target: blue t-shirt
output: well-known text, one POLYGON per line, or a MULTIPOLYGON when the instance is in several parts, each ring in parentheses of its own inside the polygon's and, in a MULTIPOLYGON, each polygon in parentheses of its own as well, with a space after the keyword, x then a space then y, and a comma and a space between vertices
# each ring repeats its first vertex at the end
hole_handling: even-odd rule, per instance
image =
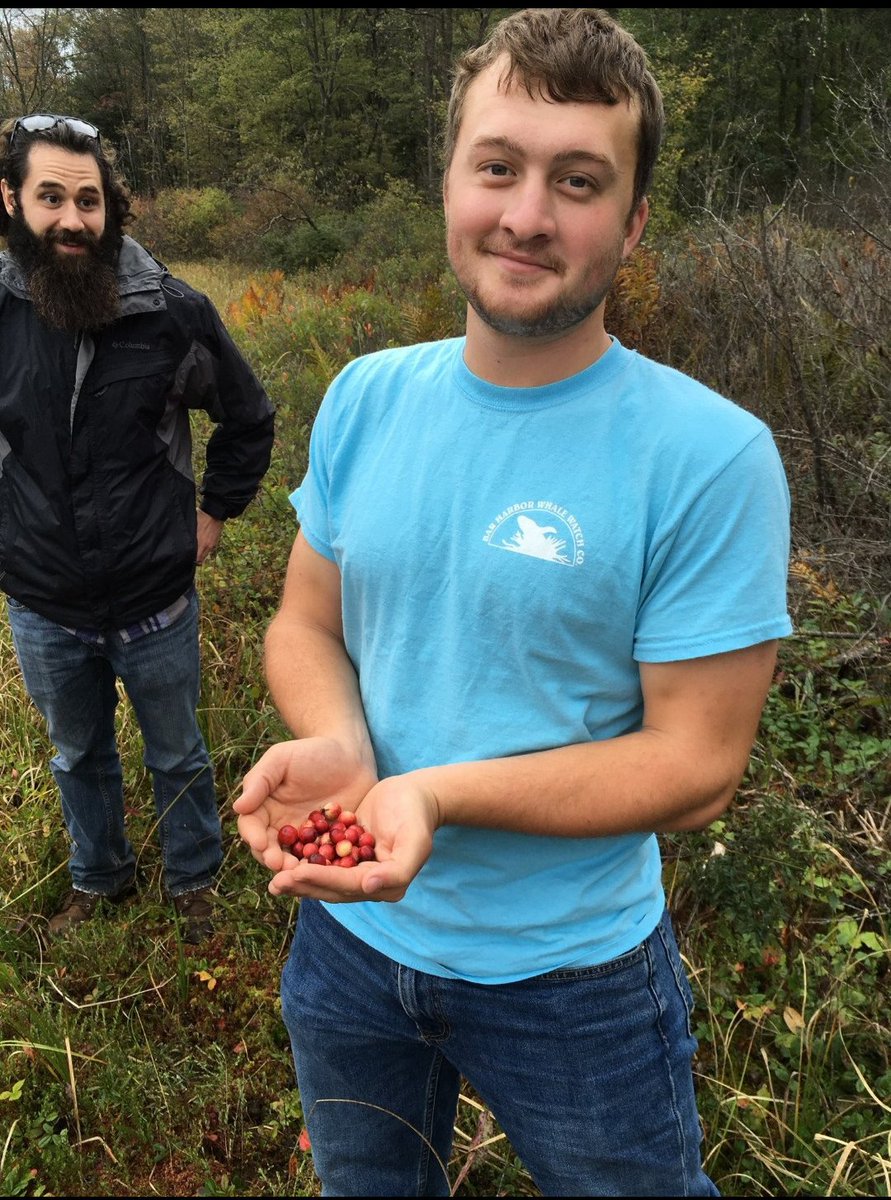
MULTIPOLYGON (((344 639, 354 665, 381 778, 431 765, 507 756, 621 735, 639 728, 643 714, 638 662, 666 662, 731 651, 792 632, 786 606, 790 493, 770 430, 755 416, 677 371, 614 344, 592 367, 553 385, 516 389, 488 384, 467 370, 461 338, 379 352, 352 361, 331 384, 312 431, 309 470, 292 500, 308 544, 338 565, 342 580, 344 639)), ((650 834, 571 839, 449 825, 436 832, 433 854, 400 902, 327 905, 332 916, 368 944, 400 963, 431 973, 485 983, 509 982, 555 969, 601 963, 633 948, 654 929, 664 907, 658 839, 650 834)))

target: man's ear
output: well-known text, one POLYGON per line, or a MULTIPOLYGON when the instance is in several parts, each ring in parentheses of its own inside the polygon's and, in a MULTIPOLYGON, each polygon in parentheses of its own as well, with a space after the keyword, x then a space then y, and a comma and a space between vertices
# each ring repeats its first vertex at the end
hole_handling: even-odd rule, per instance
POLYGON ((0 192, 2 192, 3 203, 8 215, 11 217, 15 215, 16 209, 14 194, 13 190, 9 186, 5 178, 0 181, 0 192))
POLYGON ((628 258, 641 240, 645 228, 648 221, 649 213, 648 199, 644 197, 630 215, 626 227, 626 234, 623 245, 623 260, 628 258))

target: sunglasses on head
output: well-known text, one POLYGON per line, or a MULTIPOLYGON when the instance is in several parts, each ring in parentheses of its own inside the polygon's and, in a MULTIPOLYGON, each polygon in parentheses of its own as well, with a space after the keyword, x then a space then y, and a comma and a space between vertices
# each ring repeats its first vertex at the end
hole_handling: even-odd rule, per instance
POLYGON ((50 130, 60 124, 64 124, 75 133, 85 136, 96 141, 98 146, 100 142, 99 130, 92 124, 77 118, 54 114, 38 113, 16 119, 9 139, 8 148, 12 149, 17 134, 20 129, 28 133, 32 133, 50 130))

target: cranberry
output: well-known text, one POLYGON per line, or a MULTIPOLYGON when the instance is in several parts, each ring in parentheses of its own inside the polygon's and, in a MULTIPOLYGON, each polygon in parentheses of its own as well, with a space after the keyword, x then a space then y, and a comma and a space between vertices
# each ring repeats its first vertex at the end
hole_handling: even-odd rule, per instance
POLYGON ((278 832, 278 839, 279 845, 283 848, 287 848, 293 845, 298 839, 298 831, 293 825, 283 825, 278 832))
POLYGON ((352 867, 360 862, 376 860, 374 836, 357 820, 355 813, 341 811, 341 806, 333 802, 311 812, 301 826, 285 825, 278 831, 278 844, 295 858, 316 865, 352 867))

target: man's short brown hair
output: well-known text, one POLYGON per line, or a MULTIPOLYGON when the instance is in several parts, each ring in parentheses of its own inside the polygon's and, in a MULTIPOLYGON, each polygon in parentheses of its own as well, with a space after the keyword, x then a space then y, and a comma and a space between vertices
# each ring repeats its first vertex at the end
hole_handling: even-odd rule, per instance
POLYGON ((443 157, 446 170, 451 162, 463 114, 467 90, 476 77, 503 55, 509 62, 500 83, 505 86, 517 79, 531 96, 540 95, 554 101, 594 102, 613 105, 623 101, 636 105, 640 115, 633 209, 648 192, 662 137, 664 114, 661 92, 648 68, 646 54, 634 38, 603 10, 584 8, 546 8, 520 10, 499 22, 486 42, 464 54, 456 63, 444 137, 443 157))

